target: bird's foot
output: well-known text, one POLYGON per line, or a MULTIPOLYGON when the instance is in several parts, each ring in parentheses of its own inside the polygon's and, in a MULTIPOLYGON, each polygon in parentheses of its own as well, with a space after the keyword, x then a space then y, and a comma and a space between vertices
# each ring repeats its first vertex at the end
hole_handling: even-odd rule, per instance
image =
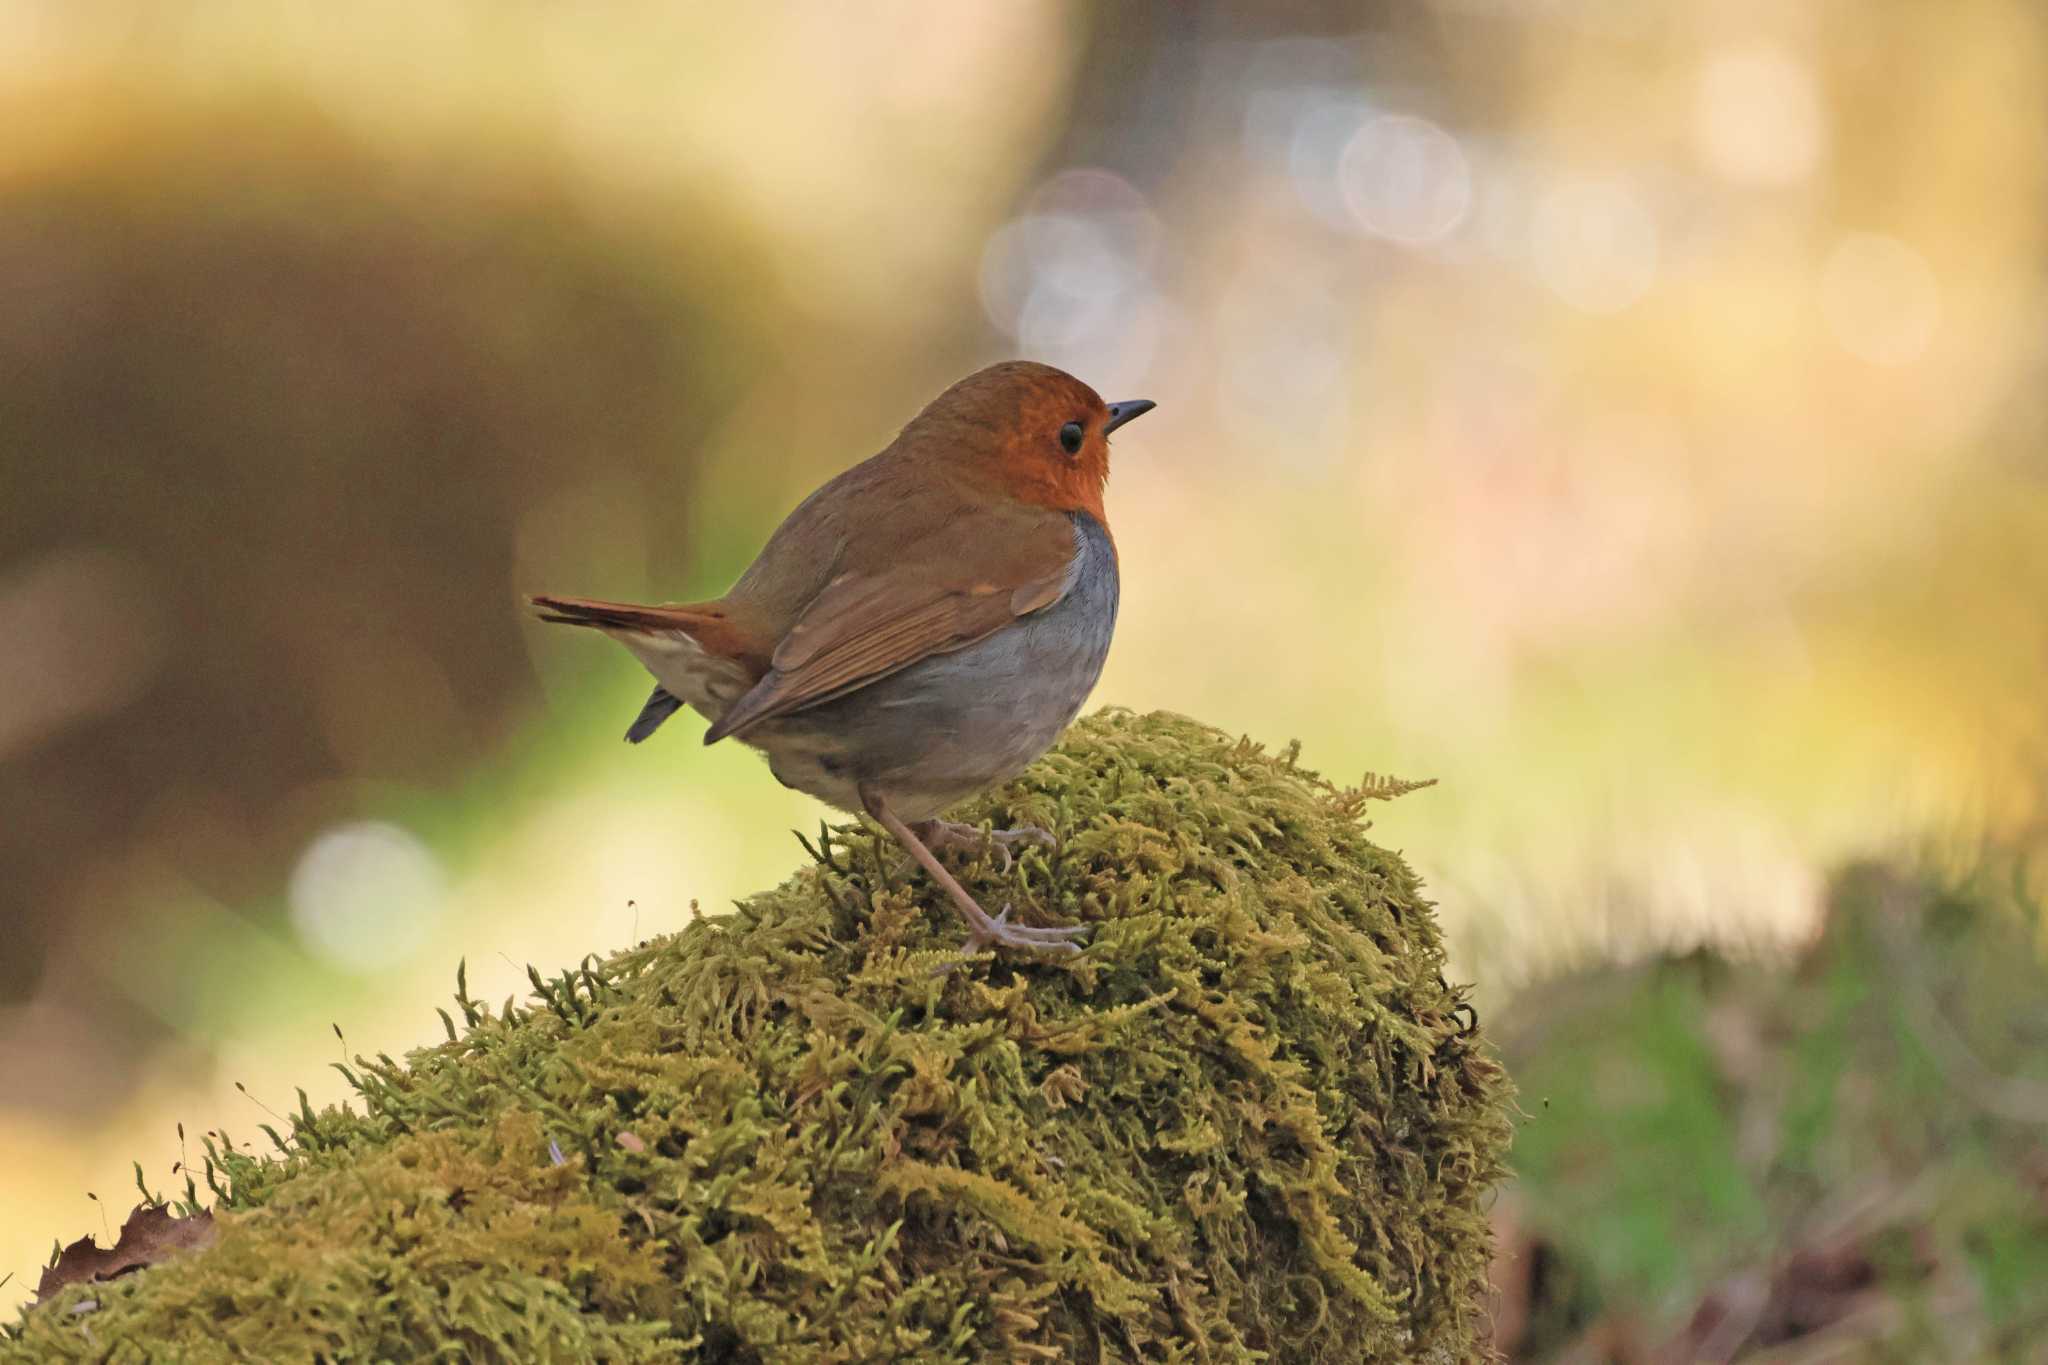
MULTIPOLYGON (((927 822, 915 828, 902 822, 879 792, 864 785, 860 792, 865 807, 943 890, 969 928, 966 945, 970 954, 991 947, 1002 949, 1028 949, 1058 954, 1076 954, 1090 926, 1031 926, 1011 922, 1009 905, 992 918, 945 867, 925 841, 945 837, 945 822, 927 822)), ((1003 831, 1020 839, 1051 839, 1043 830, 1003 831)), ((981 832, 961 825, 953 829, 969 829, 978 845, 981 832)))
POLYGON ((1036 844, 1050 849, 1058 842, 1051 832, 1041 827, 1028 825, 984 832, 977 826, 959 822, 934 819, 914 827, 927 846, 935 852, 951 850, 974 854, 993 852, 1001 854, 1001 872, 1007 873, 1014 864, 1013 848, 1027 844, 1036 844))
POLYGON ((972 954, 988 947, 1015 949, 1033 949, 1064 954, 1077 954, 1091 926, 1086 925, 1032 926, 1010 921, 1011 906, 1006 905, 998 915, 991 917, 975 906, 978 917, 968 916, 970 928, 964 947, 972 954))

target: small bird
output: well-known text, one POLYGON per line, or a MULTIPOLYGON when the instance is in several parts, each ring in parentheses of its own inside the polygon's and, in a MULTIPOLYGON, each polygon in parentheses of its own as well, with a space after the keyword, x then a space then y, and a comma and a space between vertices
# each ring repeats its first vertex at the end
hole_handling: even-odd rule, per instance
MULTIPOLYGON (((1111 433, 1156 405, 1147 399, 1105 404, 1086 383, 1047 365, 1013 360, 977 371, 940 393, 884 450, 825 483, 791 512, 725 597, 693 604, 646 606, 543 595, 531 598, 543 620, 598 629, 626 646, 659 683, 625 737, 638 744, 684 704, 708 718, 707 745, 731 737, 762 751, 778 780, 840 809, 870 814, 937 881, 969 926, 966 946, 1075 952, 1086 926, 1029 926, 985 911, 936 858, 937 849, 983 847, 976 829, 939 818, 947 808, 1016 774, 1049 748, 1094 688, 1110 645, 1119 599, 1118 557, 1103 511, 1111 433)), ((1008 865, 1012 845, 1054 842, 1048 831, 1027 827, 992 834, 1008 865)))

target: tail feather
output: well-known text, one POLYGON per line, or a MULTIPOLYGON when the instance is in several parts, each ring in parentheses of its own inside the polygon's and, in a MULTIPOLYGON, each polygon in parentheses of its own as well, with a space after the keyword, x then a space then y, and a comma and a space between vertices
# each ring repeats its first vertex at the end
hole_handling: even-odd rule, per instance
POLYGON ((705 654, 739 663, 755 680, 767 671, 776 636, 760 632, 744 614, 737 616, 721 601, 681 605, 644 605, 536 594, 530 600, 542 621, 598 629, 626 636, 636 635, 672 641, 676 635, 689 637, 705 654))
POLYGON ((625 734, 626 741, 637 744, 645 740, 682 706, 682 702, 662 686, 656 686, 639 715, 625 734))
POLYGON ((652 606, 535 594, 529 601, 540 610, 539 619, 547 622, 610 629, 681 631, 693 634, 721 618, 716 613, 701 607, 652 606))

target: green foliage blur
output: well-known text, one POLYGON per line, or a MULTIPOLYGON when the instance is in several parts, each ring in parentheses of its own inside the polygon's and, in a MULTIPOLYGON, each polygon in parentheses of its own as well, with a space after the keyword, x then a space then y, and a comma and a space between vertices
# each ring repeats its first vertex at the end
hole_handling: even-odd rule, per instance
POLYGON ((1518 1184, 1501 1209, 1504 1346, 1525 1359, 1730 1359, 1780 1348, 1862 1359, 2032 1360, 2048 1334, 2048 985, 2040 902, 2000 863, 1960 879, 1867 864, 1836 879, 1820 938, 1788 961, 1745 959, 1709 950, 1569 974, 1520 996, 1506 1019, 1503 1049, 1526 1110, 1514 1146, 1518 1184))

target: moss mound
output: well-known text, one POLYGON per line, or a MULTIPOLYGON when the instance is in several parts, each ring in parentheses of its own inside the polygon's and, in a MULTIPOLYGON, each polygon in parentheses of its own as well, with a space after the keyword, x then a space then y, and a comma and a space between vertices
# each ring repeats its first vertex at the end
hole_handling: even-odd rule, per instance
POLYGON ((460 994, 447 1044, 360 1066, 360 1106, 301 1113, 267 1160, 216 1146, 206 1175, 222 1194, 216 1245, 111 1283, 70 1287, 26 1315, 0 1357, 46 1359, 885 1361, 1448 1361, 1474 1359, 1489 1243, 1481 1202, 1502 1172, 1507 1087, 1462 998, 1443 978, 1439 930, 1406 864, 1365 840, 1358 817, 1369 792, 1340 791, 1294 764, 1180 717, 1105 712, 1082 723, 1019 780, 963 813, 999 824, 1038 822, 1061 835, 1058 851, 972 867, 968 884, 994 903, 1099 923, 1090 951, 1068 963, 981 961, 949 973, 960 929, 924 878, 897 878, 895 847, 861 826, 826 832, 812 867, 723 917, 537 984, 534 1003, 494 1011, 460 994))

